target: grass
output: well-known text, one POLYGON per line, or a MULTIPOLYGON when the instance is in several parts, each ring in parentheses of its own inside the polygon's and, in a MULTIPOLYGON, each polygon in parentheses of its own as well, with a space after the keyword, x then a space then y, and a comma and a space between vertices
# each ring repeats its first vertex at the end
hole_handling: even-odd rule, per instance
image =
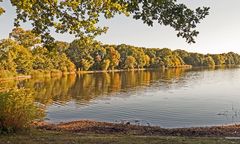
POLYGON ((54 143, 61 144, 106 144, 143 144, 147 143, 148 144, 236 144, 240 143, 240 141, 234 140, 227 140, 223 138, 219 138, 197 137, 188 137, 154 136, 144 136, 122 135, 107 135, 85 134, 81 134, 64 132, 48 131, 32 129, 32 130, 15 134, 7 135, 0 135, 0 144, 24 144, 28 143, 35 144, 56 144, 54 143))

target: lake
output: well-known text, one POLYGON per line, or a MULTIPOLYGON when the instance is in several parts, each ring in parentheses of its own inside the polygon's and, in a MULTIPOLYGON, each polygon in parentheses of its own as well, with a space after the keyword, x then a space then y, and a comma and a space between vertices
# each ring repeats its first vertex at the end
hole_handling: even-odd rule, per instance
POLYGON ((210 126, 214 125, 233 124, 240 122, 240 68, 216 68, 214 69, 176 69, 162 70, 134 71, 103 73, 83 74, 52 78, 37 78, 19 81, 14 81, 2 84, 0 87, 24 87, 32 89, 36 95, 36 102, 46 105, 46 116, 45 120, 51 122, 63 122, 84 119, 112 122, 124 122, 128 121, 134 124, 159 126, 167 128, 182 127, 210 126))

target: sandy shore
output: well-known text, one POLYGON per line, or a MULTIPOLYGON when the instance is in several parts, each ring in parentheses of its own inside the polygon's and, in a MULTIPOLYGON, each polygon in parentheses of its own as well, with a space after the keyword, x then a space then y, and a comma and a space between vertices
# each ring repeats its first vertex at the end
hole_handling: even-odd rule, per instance
POLYGON ((99 122, 86 120, 82 120, 80 121, 76 121, 64 123, 55 124, 51 124, 43 122, 36 122, 35 121, 34 126, 39 129, 58 131, 64 131, 76 133, 84 133, 105 134, 122 134, 131 135, 152 136, 180 136, 201 137, 236 137, 240 136, 240 125, 233 125, 219 126, 207 127, 185 128, 179 128, 169 129, 153 126, 144 126, 132 125, 128 123, 124 124, 113 123, 103 122, 99 122))

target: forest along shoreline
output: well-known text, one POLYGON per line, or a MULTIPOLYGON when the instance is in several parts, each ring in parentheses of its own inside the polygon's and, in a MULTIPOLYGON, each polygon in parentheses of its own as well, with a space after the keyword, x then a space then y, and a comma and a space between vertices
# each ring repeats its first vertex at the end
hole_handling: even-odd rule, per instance
POLYGON ((188 52, 180 49, 174 50, 167 48, 152 48, 138 47, 124 44, 116 45, 112 45, 104 44, 89 37, 85 37, 74 40, 70 43, 62 41, 55 41, 50 45, 40 45, 41 38, 36 36, 31 30, 25 30, 21 28, 16 28, 10 33, 15 35, 16 37, 12 38, 8 38, 0 40, 1 57, 0 60, 0 79, 3 78, 16 77, 20 75, 42 76, 58 76, 67 73, 74 73, 79 70, 83 73, 86 71, 94 72, 105 71, 145 69, 179 68, 185 66, 202 67, 200 66, 208 67, 221 66, 240 65, 240 55, 236 53, 232 52, 217 54, 204 54, 192 52, 188 52), (33 38, 26 41, 17 38, 24 36, 33 38), (36 43, 28 43, 31 42, 35 42, 37 39, 36 43))
MULTIPOLYGON (((60 77, 68 75, 85 74, 102 73, 120 72, 138 71, 156 70, 174 69, 190 69, 207 68, 205 69, 214 68, 229 67, 240 68, 240 65, 216 65, 212 67, 204 66, 200 66, 184 65, 180 65, 182 66, 174 67, 170 67, 154 68, 150 68, 132 69, 123 69, 105 70, 100 70, 84 71, 66 72, 62 72, 60 71, 56 72, 46 71, 38 72, 37 74, 35 73, 27 75, 20 75, 16 74, 2 78, 0 76, 0 82, 5 82, 13 80, 24 80, 33 78, 46 77, 60 77)), ((2 73, 4 73, 3 70, 2 73)))
POLYGON ((22 80, 34 78, 43 77, 59 77, 68 75, 83 74, 101 73, 121 72, 138 71, 156 70, 173 69, 191 69, 196 68, 194 69, 201 68, 210 68, 227 67, 240 67, 239 65, 228 65, 224 66, 220 65, 215 65, 214 67, 202 66, 196 67, 198 66, 186 65, 180 65, 182 66, 174 67, 170 67, 164 68, 166 67, 158 68, 150 68, 132 69, 122 69, 106 70, 102 70, 84 71, 66 72, 54 72, 52 73, 51 71, 45 72, 40 72, 39 74, 21 75, 17 75, 1 78, 0 77, 0 82, 4 82, 14 80, 22 80))
POLYGON ((158 126, 149 126, 133 125, 128 122, 124 123, 119 123, 99 122, 87 120, 79 120, 81 121, 76 121, 68 122, 64 123, 54 124, 43 122, 36 122, 32 124, 33 127, 38 129, 52 131, 69 132, 73 133, 77 133, 104 134, 115 134, 128 135, 151 136, 178 136, 199 137, 239 137, 240 135, 240 126, 239 124, 231 125, 215 126, 207 127, 203 127, 181 128, 162 128, 158 126))
MULTIPOLYGON (((171 67, 167 68, 163 68, 159 69, 153 68, 149 68, 133 69, 124 69, 106 70, 102 70, 86 71, 67 72, 61 72, 55 73, 57 72, 51 73, 51 71, 39 74, 22 75, 18 75, 6 77, 4 78, 0 78, 0 82, 4 82, 12 80, 22 80, 34 78, 41 77, 59 77, 68 75, 83 74, 101 73, 105 73, 118 72, 122 72, 135 71, 139 71, 156 70, 171 69, 175 69, 176 67, 171 67)), ((190 65, 181 65, 176 68, 185 69, 190 69, 193 67, 190 65)))

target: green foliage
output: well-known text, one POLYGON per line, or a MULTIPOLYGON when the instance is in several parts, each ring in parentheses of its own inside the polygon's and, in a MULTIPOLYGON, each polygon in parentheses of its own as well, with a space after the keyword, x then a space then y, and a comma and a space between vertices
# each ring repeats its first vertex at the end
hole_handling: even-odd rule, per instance
POLYGON ((52 60, 50 59, 49 52, 46 48, 42 47, 37 47, 32 50, 33 56, 33 69, 36 70, 50 70, 54 68, 54 65, 52 64, 52 60))
POLYGON ((136 61, 137 68, 143 68, 146 64, 147 63, 146 56, 143 50, 144 49, 139 48, 137 49, 133 49, 132 54, 133 58, 134 57, 136 61))
POLYGON ((188 43, 193 43, 195 42, 194 37, 196 37, 197 36, 199 32, 194 28, 196 28, 196 24, 200 23, 200 20, 206 17, 209 13, 209 8, 207 7, 200 8, 200 7, 195 10, 191 10, 185 5, 181 3, 180 2, 179 4, 177 0, 132 0, 129 1, 121 0, 127 3, 128 10, 132 14, 134 19, 140 19, 145 23, 150 26, 153 26, 154 22, 157 22, 162 25, 170 26, 175 29, 178 33, 177 36, 185 38, 188 43))
POLYGON ((225 64, 230 65, 239 65, 240 63, 239 55, 235 53, 232 52, 228 52, 230 53, 224 54, 225 58, 225 64))
POLYGON ((94 63, 92 67, 93 70, 99 70, 103 69, 100 67, 102 67, 102 63, 106 57, 107 53, 105 48, 103 47, 95 47, 93 51, 92 57, 94 58, 94 63))
POLYGON ((231 52, 226 54, 206 55, 201 54, 197 53, 189 53, 183 50, 179 50, 171 51, 170 49, 166 48, 161 49, 157 48, 141 48, 123 44, 119 45, 103 45, 99 42, 95 41, 90 38, 84 38, 82 39, 74 40, 70 45, 70 46, 67 50, 67 55, 79 69, 84 70, 101 70, 116 69, 114 68, 121 69, 148 68, 158 68, 169 67, 173 68, 182 67, 183 65, 202 66, 212 67, 216 65, 240 65, 240 55, 231 52), (214 62, 218 60, 219 62, 214 62), (110 62, 108 66, 108 61, 110 62))
POLYGON ((81 69, 79 70, 85 70, 86 71, 90 69, 90 68, 93 64, 94 63, 93 58, 89 57, 87 59, 83 59, 80 61, 81 69))
POLYGON ((214 59, 210 56, 206 56, 204 60, 203 65, 209 67, 214 67, 215 65, 214 59))
POLYGON ((224 56, 220 54, 221 55, 211 55, 211 56, 213 59, 215 64, 218 65, 225 65, 225 60, 224 56))
POLYGON ((14 61, 16 64, 17 65, 16 70, 18 73, 27 74, 29 74, 31 72, 32 68, 32 56, 31 52, 23 47, 18 47, 20 48, 15 59, 14 60, 14 61))
POLYGON ((10 39, 7 39, 0 41, 0 65, 2 69, 7 70, 14 72, 17 71, 15 72, 26 74, 30 72, 32 68, 32 55, 30 51, 26 48, 14 41, 10 39))
POLYGON ((51 50, 39 45, 37 46, 40 40, 30 31, 25 31, 20 28, 15 28, 11 34, 12 39, 4 39, 0 41, 0 70, 4 70, 8 71, 12 73, 26 74, 30 74, 34 70, 36 75, 36 70, 45 70, 50 71, 54 69, 64 73, 69 72, 75 72, 75 66, 66 55, 65 51, 68 47, 68 43, 56 41, 53 46, 52 44, 51 50))
POLYGON ((35 1, 16 0, 12 0, 11 4, 16 7, 17 11, 17 16, 15 20, 15 26, 19 26, 21 21, 26 22, 27 20, 31 21, 33 27, 33 31, 38 34, 43 34, 41 35, 46 44, 47 43, 52 42, 53 38, 49 34, 50 29, 55 29, 56 32, 61 33, 69 32, 71 34, 81 37, 85 35, 92 36, 98 35, 104 32, 108 29, 104 26, 103 28, 96 26, 99 20, 100 15, 104 14, 105 18, 110 18, 117 13, 126 13, 126 7, 124 3, 120 3, 117 1, 88 0, 80 1, 76 1, 68 0, 64 1, 52 0, 47 1, 43 0, 35 1))
MULTIPOLYGON (((71 72, 75 72, 77 67, 78 71, 99 70, 130 69, 153 68, 177 68, 186 65, 190 65, 196 67, 202 66, 209 67, 213 67, 216 65, 222 66, 223 65, 240 65, 240 55, 232 52, 220 54, 207 54, 207 55, 196 53, 190 53, 183 50, 175 50, 173 51, 167 48, 150 48, 136 47, 129 45, 122 44, 120 45, 104 45, 90 37, 85 37, 75 40, 69 44, 65 42, 57 41, 46 47, 39 45, 31 45, 31 41, 27 43, 14 36, 14 39, 5 39, 0 41, 0 72, 9 72, 6 74, 0 74, 0 77, 5 77, 8 75, 21 74, 42 75, 46 74, 47 76, 60 75, 71 72), (28 48, 23 46, 29 46, 28 48)), ((25 34, 31 31, 25 31, 19 28, 21 34, 25 34)))
POLYGON ((5 92, 1 92, 0 95, 0 133, 7 132, 15 132, 15 131, 24 129, 29 127, 32 121, 40 118, 43 116, 43 112, 39 107, 38 108, 34 102, 34 96, 32 92, 28 90, 24 89, 12 89, 5 92))
POLYGON ((105 71, 108 70, 109 67, 111 62, 110 61, 109 59, 105 59, 107 60, 103 60, 101 67, 101 69, 105 71))
POLYGON ((171 56, 172 55, 172 51, 171 50, 167 48, 162 48, 164 49, 158 49, 156 53, 156 55, 160 57, 171 56))
POLYGON ((49 54, 49 57, 51 61, 51 63, 53 66, 53 68, 59 70, 63 72, 69 72, 67 71, 71 72, 75 70, 75 66, 74 65, 68 58, 65 53, 60 53, 56 51, 51 52, 47 53, 49 54))
POLYGON ((31 49, 30 48, 38 44, 40 44, 41 40, 39 37, 30 30, 25 31, 24 29, 20 28, 14 28, 10 34, 9 33, 10 38, 13 38, 17 43, 18 41, 18 44, 23 46, 23 47, 31 49))
POLYGON ((165 67, 165 65, 163 61, 160 57, 153 57, 155 58, 151 58, 150 65, 151 68, 161 68, 165 67))
POLYGON ((136 64, 136 59, 132 56, 127 56, 126 61, 125 59, 125 64, 124 68, 127 69, 134 69, 136 64))
POLYGON ((150 65, 150 57, 147 55, 144 56, 145 62, 145 67, 149 67, 150 65))
POLYGON ((193 66, 203 66, 204 62, 204 55, 202 54, 194 53, 190 53, 188 57, 186 59, 185 63, 187 64, 191 64, 193 66))
MULTIPOLYGON (((207 7, 198 8, 194 10, 190 9, 184 4, 180 3, 176 0, 103 0, 83 0, 79 1, 67 0, 62 1, 58 0, 40 0, 36 1, 22 0, 10 0, 11 4, 16 8, 15 26, 20 26, 21 22, 28 22, 32 24, 34 33, 38 35, 40 34, 45 44, 51 44, 54 40, 50 34, 50 30, 54 30, 59 33, 67 33, 73 34, 78 37, 90 36, 93 37, 106 32, 107 28, 98 26, 99 18, 103 15, 107 20, 113 17, 117 14, 123 14, 126 16, 132 16, 133 19, 141 20, 149 26, 153 26, 154 22, 158 23, 161 25, 169 26, 173 28, 178 32, 177 36, 185 38, 187 42, 192 43, 199 32, 196 29, 196 25, 209 14, 209 8, 207 7)), ((0 15, 4 13, 4 9, 0 7, 0 15)))
POLYGON ((92 65, 93 67, 94 62, 94 58, 95 52, 96 49, 100 49, 100 43, 97 42, 90 38, 83 38, 81 39, 75 40, 71 43, 69 47, 66 51, 67 55, 70 59, 76 66, 78 69, 83 70, 88 70, 92 65))
MULTIPOLYGON (((107 54, 106 55, 107 61, 109 61, 109 66, 111 70, 114 70, 116 66, 117 67, 118 66, 120 58, 120 55, 118 51, 113 48, 115 47, 107 47, 106 50, 107 54)), ((107 67, 106 71, 108 69, 107 67)))
POLYGON ((190 53, 186 52, 188 51, 178 49, 178 50, 173 51, 173 54, 178 56, 184 61, 182 62, 187 62, 190 55, 190 53))
POLYGON ((56 41, 50 46, 52 47, 47 47, 49 51, 58 51, 56 52, 63 54, 61 53, 65 53, 65 52, 69 47, 69 43, 61 41, 56 41))

